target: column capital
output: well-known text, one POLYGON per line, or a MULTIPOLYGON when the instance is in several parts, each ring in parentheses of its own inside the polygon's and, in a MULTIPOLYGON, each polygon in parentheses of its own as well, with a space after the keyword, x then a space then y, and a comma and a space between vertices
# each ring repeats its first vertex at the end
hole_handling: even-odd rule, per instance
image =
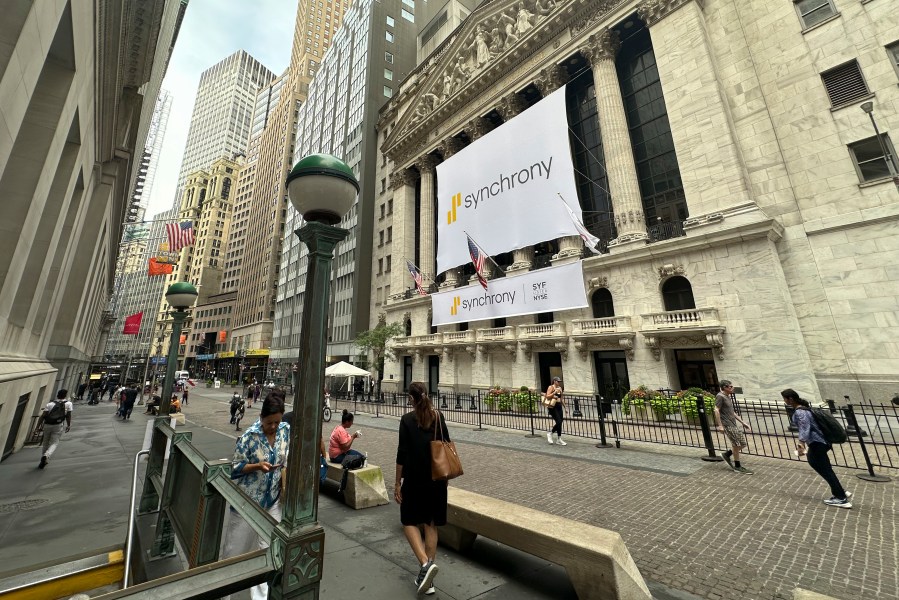
POLYGON ((539 75, 535 82, 535 84, 541 93, 543 97, 545 97, 565 84, 569 78, 567 71, 557 64, 552 64, 541 70, 539 75))
POLYGON ((408 169, 401 169, 392 173, 390 177, 390 186, 392 190, 397 190, 404 186, 415 184, 414 183, 417 178, 416 174, 412 171, 408 169))
POLYGON ((637 12, 640 18, 646 23, 648 27, 651 27, 681 7, 693 1, 695 1, 702 8, 701 0, 645 0, 637 8, 637 12))
POLYGON ((441 162, 440 158, 431 154, 426 154, 418 159, 415 164, 421 174, 432 173, 437 165, 441 162))
POLYGON ((522 96, 514 92, 502 98, 497 110, 506 122, 507 121, 513 118, 528 108, 528 104, 522 96))
POLYGON ((466 125, 465 130, 471 140, 474 141, 478 139, 490 131, 494 128, 493 124, 487 119, 483 117, 477 117, 473 119, 466 125))
POLYGON ((592 65, 604 60, 615 60, 620 47, 620 39, 617 31, 606 28, 602 31, 598 33, 590 35, 584 44, 578 50, 581 55, 592 65))
POLYGON ((442 155, 444 160, 448 159, 465 146, 464 142, 458 138, 454 137, 450 137, 443 141, 438 148, 442 155))

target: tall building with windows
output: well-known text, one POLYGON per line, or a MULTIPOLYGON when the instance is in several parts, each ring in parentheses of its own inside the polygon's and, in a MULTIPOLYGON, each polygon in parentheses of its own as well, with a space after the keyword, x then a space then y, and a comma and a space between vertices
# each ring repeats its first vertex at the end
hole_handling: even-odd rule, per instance
POLYGON ((207 168, 215 160, 222 157, 230 158, 237 154, 245 154, 251 129, 257 93, 271 82, 275 77, 273 73, 244 50, 239 50, 206 70, 201 75, 180 170, 174 208, 179 207, 186 178, 196 171, 207 168))
MULTIPOLYGON (((751 5, 712 0, 614 0, 599 3, 576 0, 500 0, 481 5, 404 80, 378 122, 382 143, 389 159, 376 178, 390 183, 383 220, 376 221, 376 236, 385 231, 384 247, 373 254, 372 315, 386 310, 387 321, 403 323, 407 334, 393 341, 384 389, 404 389, 414 380, 426 381, 432 390, 528 386, 546 388, 553 374, 562 373, 567 391, 618 399, 632 387, 716 389, 718 379, 732 379, 747 397, 777 400, 787 386, 810 398, 890 398, 899 382, 899 323, 896 319, 899 203, 893 138, 899 128, 899 17, 888 0, 859 3, 827 0, 816 4, 767 1, 751 5), (436 166, 464 147, 469 154, 485 148, 481 137, 513 119, 526 117, 533 104, 564 85, 577 195, 588 227, 600 240, 600 255, 587 254, 579 237, 548 240, 492 257, 508 277, 581 259, 588 308, 433 326, 435 311, 453 308, 414 293, 411 278, 399 265, 405 256, 429 272, 435 272, 436 217, 451 218, 437 200, 436 166)), ((472 269, 464 265, 435 275, 444 292, 470 285, 472 269)), ((523 137, 521 147, 541 142, 523 137)))
MULTIPOLYGON (((397 84, 415 65, 416 56, 414 4, 409 0, 356 0, 347 11, 343 23, 310 86, 306 102, 300 107, 294 161, 313 153, 331 154, 344 160, 354 171, 361 187, 356 203, 339 226, 350 230, 350 236, 336 248, 332 287, 327 354, 334 360, 354 360, 359 351, 352 342, 359 332, 369 328, 369 303, 367 294, 359 293, 370 288, 369 257, 371 253, 375 203, 384 194, 375 177, 379 155, 376 132, 365 124, 376 122, 379 108, 393 96, 397 84)), ((290 206, 285 233, 286 237, 280 263, 272 355, 273 365, 282 380, 289 378, 289 364, 297 360, 307 261, 306 247, 292 233, 301 226, 302 218, 290 206)))
MULTIPOLYGON (((233 329, 230 350, 247 357, 248 370, 267 365, 271 345, 280 254, 285 233, 284 227, 288 204, 284 181, 291 167, 294 154, 294 138, 300 106, 306 95, 308 84, 337 32, 348 5, 347 0, 320 1, 300 0, 297 12, 290 64, 276 91, 277 99, 273 109, 267 108, 262 132, 254 139, 252 171, 241 184, 240 222, 238 236, 243 242, 240 249, 239 270, 234 288, 236 295, 232 320, 233 329)), ((235 284, 233 275, 228 285, 235 284)))

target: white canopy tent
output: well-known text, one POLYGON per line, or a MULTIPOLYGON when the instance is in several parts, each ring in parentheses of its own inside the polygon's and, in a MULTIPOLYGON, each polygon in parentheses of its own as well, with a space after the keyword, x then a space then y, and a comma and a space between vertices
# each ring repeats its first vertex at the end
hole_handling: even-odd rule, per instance
POLYGON ((344 361, 341 361, 330 366, 325 369, 325 376, 331 378, 346 378, 341 381, 335 382, 337 385, 328 385, 328 388, 332 394, 338 390, 351 391, 356 378, 367 378, 371 377, 371 373, 363 369, 359 368, 344 361))

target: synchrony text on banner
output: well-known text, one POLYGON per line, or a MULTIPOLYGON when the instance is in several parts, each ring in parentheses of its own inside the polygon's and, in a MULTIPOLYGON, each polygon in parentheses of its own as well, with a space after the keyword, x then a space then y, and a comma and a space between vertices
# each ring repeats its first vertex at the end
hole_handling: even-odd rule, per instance
POLYGON ((517 182, 521 186, 539 177, 549 179, 552 166, 553 157, 549 156, 548 162, 541 160, 527 168, 512 172, 508 175, 500 175, 498 179, 490 184, 479 188, 475 192, 465 195, 462 201, 463 207, 477 209, 479 203, 503 193, 504 191, 514 189, 517 182))

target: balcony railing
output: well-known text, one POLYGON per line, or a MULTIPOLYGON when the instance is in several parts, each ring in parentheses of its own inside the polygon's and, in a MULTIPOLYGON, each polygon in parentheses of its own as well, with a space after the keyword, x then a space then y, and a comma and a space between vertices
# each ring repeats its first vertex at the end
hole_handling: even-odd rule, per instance
POLYGON ((495 342, 513 340, 515 339, 514 328, 510 326, 505 327, 482 329, 476 330, 476 338, 477 342, 495 342))
POLYGON ((631 320, 629 316, 613 316, 608 318, 576 319, 572 320, 572 330, 571 335, 574 337, 621 333, 631 332, 631 320))
POLYGON ((518 325, 518 338, 524 340, 529 339, 552 338, 566 336, 565 322, 558 322, 518 325))
POLYGON ((684 221, 677 220, 675 221, 668 221, 648 226, 647 231, 649 238, 649 243, 657 242, 685 236, 684 225, 684 221))
POLYGON ((467 331, 447 332, 443 333, 443 345, 459 345, 473 343, 475 340, 475 330, 465 330, 467 331))
POLYGON ((643 330, 664 330, 714 328, 722 327, 716 308, 700 308, 647 314, 643 315, 643 330))
POLYGON ((429 345, 439 345, 441 342, 441 338, 442 334, 436 333, 438 334, 431 334, 419 336, 414 336, 413 341, 414 345, 418 346, 429 345))

